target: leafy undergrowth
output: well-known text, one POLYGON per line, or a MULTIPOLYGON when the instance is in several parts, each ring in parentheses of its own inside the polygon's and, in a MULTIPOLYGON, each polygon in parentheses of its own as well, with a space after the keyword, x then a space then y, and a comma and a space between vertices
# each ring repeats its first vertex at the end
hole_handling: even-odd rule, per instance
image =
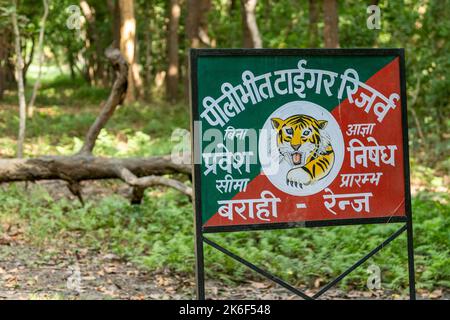
MULTIPOLYGON (((68 155, 78 151, 81 146, 86 133, 100 111, 102 102, 106 100, 109 93, 107 89, 95 88, 83 83, 80 79, 71 80, 65 77, 61 77, 44 83, 37 101, 37 106, 34 116, 27 121, 25 156, 32 157, 43 155, 68 155)), ((188 107, 186 103, 170 104, 156 97, 154 101, 146 103, 137 102, 133 104, 119 107, 102 132, 97 142, 95 150, 95 155, 116 157, 160 155, 170 153, 173 144, 170 138, 174 128, 189 129, 188 107)), ((0 103, 0 158, 13 158, 16 151, 16 143, 19 119, 17 109, 17 98, 14 92, 7 91, 4 102, 0 103)))
MULTIPOLYGON (((147 191, 142 206, 132 206, 124 197, 109 194, 90 195, 84 207, 64 197, 53 198, 45 188, 34 185, 26 189, 20 184, 0 186, 0 234, 2 224, 19 223, 25 228, 27 239, 43 247, 54 246, 63 248, 69 242, 80 247, 111 251, 150 270, 168 268, 174 271, 193 275, 194 265, 193 221, 192 206, 187 198, 172 190, 156 189, 147 191)), ((296 284, 322 285, 343 271, 400 227, 400 225, 382 225, 280 230, 208 236, 233 252, 296 284)), ((101 102, 108 94, 107 90, 88 87, 79 79, 57 78, 44 81, 35 116, 28 122, 26 152, 29 157, 48 154, 70 154, 78 150, 86 132, 99 110, 101 102)), ((449 199, 446 179, 431 169, 418 166, 413 160, 412 172, 414 184, 419 186, 413 199, 417 284, 418 288, 450 287, 450 214, 449 199)), ((139 103, 119 108, 100 136, 95 151, 96 155, 113 156, 143 156, 169 153, 173 143, 170 138, 174 128, 189 128, 186 104, 170 105, 162 101, 145 104, 139 103)), ((381 270, 383 288, 401 291, 407 287, 407 271, 406 236, 402 235, 344 280, 341 285, 364 288, 368 277, 367 267, 375 263, 381 270)), ((229 283, 246 279, 257 275, 206 245, 206 270, 209 278, 229 283)), ((0 158, 14 157, 18 122, 15 94, 7 91, 6 102, 0 105, 0 158)))
MULTIPOLYGON (((26 222, 26 235, 32 241, 43 246, 63 246, 70 242, 76 242, 79 247, 111 251, 150 270, 168 268, 176 272, 193 274, 194 254, 192 206, 188 199, 171 190, 155 190, 148 192, 142 206, 133 206, 125 199, 119 196, 107 196, 96 200, 92 199, 83 207, 64 198, 56 201, 41 187, 33 187, 27 193, 20 185, 11 185, 2 189, 0 193, 0 222, 13 219, 26 222)), ((336 276, 376 246, 397 229, 400 225, 372 225, 325 228, 280 230, 260 232, 236 233, 208 236, 230 250, 294 283, 307 285, 322 284, 336 276)), ((450 287, 450 251, 448 245, 450 234, 449 206, 445 202, 432 200, 425 194, 420 194, 413 199, 415 235, 415 252, 418 288, 430 289, 438 287, 450 287)), ((406 236, 402 235, 344 280, 341 286, 364 289, 368 275, 367 268, 373 263, 381 269, 383 288, 402 291, 407 287, 407 271, 406 236)), ((212 248, 206 247, 206 268, 208 277, 229 283, 256 276, 250 271, 212 248)), ((442 193, 442 199, 449 198, 442 193)))

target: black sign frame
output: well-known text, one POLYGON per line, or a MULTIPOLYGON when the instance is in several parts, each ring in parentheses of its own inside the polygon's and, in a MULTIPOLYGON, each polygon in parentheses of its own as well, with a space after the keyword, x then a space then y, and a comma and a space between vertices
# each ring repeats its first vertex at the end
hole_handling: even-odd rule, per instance
POLYGON ((358 267, 406 231, 407 235, 407 244, 409 287, 409 296, 411 300, 416 300, 413 233, 413 227, 411 201, 407 107, 405 67, 405 55, 403 47, 393 49, 190 49, 189 55, 190 93, 191 127, 191 137, 193 189, 195 245, 196 267, 196 289, 197 299, 205 300, 204 242, 240 263, 245 265, 261 275, 287 289, 297 295, 307 300, 313 300, 318 298, 358 267), (202 226, 201 197, 201 184, 200 145, 196 143, 198 134, 195 130, 194 121, 199 121, 197 63, 199 57, 224 56, 299 56, 297 55, 312 56, 398 56, 400 65, 400 88, 402 119, 403 149, 403 158, 406 216, 400 216, 373 218, 344 219, 263 224, 207 227, 202 226), (302 227, 318 227, 375 224, 386 224, 398 223, 402 226, 380 244, 333 280, 323 287, 314 296, 309 296, 278 277, 246 260, 204 236, 208 233, 282 229, 302 227))

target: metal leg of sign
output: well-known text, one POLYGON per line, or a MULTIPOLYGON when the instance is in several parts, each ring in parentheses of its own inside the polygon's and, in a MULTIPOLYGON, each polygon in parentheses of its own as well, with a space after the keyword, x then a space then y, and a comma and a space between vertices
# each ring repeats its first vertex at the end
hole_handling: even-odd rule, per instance
POLYGON ((290 291, 307 300, 311 300, 312 298, 296 288, 279 278, 265 270, 262 269, 242 258, 229 251, 218 244, 206 238, 203 238, 206 243, 225 254, 255 271, 290 291))
POLYGON ((395 239, 405 231, 408 226, 405 224, 382 243, 353 265, 332 281, 326 285, 320 290, 316 294, 312 295, 315 300, 319 297, 340 281, 350 273, 382 249, 395 239))
POLYGON ((203 241, 203 237, 201 234, 196 236, 195 250, 196 262, 196 290, 197 300, 205 300, 205 289, 204 262, 203 241))
POLYGON ((317 299, 334 286, 349 274, 381 250, 405 231, 407 231, 408 243, 409 286, 410 288, 410 299, 415 299, 414 259, 413 254, 412 229, 412 224, 409 218, 407 223, 391 235, 379 245, 350 267, 329 283, 323 287, 315 294, 312 297, 299 290, 281 279, 265 270, 262 269, 248 261, 226 249, 213 241, 202 236, 196 237, 197 263, 196 267, 197 283, 197 298, 202 301, 205 297, 204 268, 203 253, 203 242, 204 242, 253 270, 297 295, 307 300, 317 299))
POLYGON ((409 280, 410 300, 416 300, 415 279, 414 255, 413 238, 413 233, 412 220, 411 216, 408 217, 407 228, 407 235, 408 257, 409 280))

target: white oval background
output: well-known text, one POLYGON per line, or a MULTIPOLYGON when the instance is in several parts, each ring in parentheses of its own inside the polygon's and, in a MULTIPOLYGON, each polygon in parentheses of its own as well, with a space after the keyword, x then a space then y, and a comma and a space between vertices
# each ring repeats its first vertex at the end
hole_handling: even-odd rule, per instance
POLYGON ((280 107, 270 115, 264 124, 262 131, 271 134, 260 134, 259 143, 259 159, 264 173, 275 187, 282 191, 295 196, 305 196, 314 194, 319 192, 332 183, 338 174, 342 165, 344 157, 344 142, 341 130, 333 115, 324 108, 311 102, 305 101, 292 101, 280 107), (320 180, 309 186, 303 186, 303 189, 290 186, 286 184, 286 176, 288 171, 292 168, 285 161, 279 162, 279 153, 277 145, 276 132, 272 127, 271 118, 275 117, 284 119, 297 114, 303 114, 308 115, 318 120, 327 120, 328 124, 324 130, 329 134, 335 155, 335 161, 331 170, 327 176, 320 180), (268 162, 266 159, 272 159, 268 162))

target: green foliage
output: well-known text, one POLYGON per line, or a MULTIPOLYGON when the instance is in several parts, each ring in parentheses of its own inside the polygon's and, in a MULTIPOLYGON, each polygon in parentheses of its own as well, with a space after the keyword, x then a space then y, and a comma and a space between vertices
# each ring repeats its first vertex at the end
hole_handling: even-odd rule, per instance
MULTIPOLYGON (((448 130, 450 123, 450 79, 447 71, 450 67, 450 0, 379 0, 381 11, 381 30, 366 28, 368 1, 356 0, 339 1, 339 40, 341 48, 376 47, 404 47, 406 52, 407 89, 409 106, 410 148, 418 160, 429 166, 433 166, 449 158, 448 130)), ((94 27, 97 40, 92 44, 90 24, 85 21, 80 30, 71 30, 65 26, 71 14, 66 9, 74 3, 68 0, 50 1, 49 18, 47 22, 45 43, 48 68, 54 68, 56 64, 63 72, 72 74, 71 80, 78 85, 75 94, 65 91, 43 90, 38 96, 37 104, 47 105, 56 104, 59 95, 67 101, 69 96, 78 100, 91 102, 104 98, 108 90, 92 88, 89 84, 96 83, 108 88, 113 74, 108 67, 108 62, 96 50, 101 52, 113 42, 113 6, 109 6, 104 2, 89 1, 95 15, 94 27), (90 62, 96 60, 106 70, 108 81, 92 78, 88 85, 90 62), (84 78, 77 78, 78 73, 84 78)), ((167 70, 167 32, 168 0, 137 0, 134 5, 137 27, 137 55, 145 85, 146 97, 162 92, 161 84, 155 86, 155 78, 167 70)), ((256 16, 264 48, 306 48, 310 46, 309 0, 259 0, 256 10, 256 16)), ((212 0, 210 9, 207 14, 207 29, 211 47, 224 48, 241 47, 243 33, 240 1, 212 0)), ((24 45, 30 51, 31 39, 37 39, 42 11, 42 5, 30 0, 20 2, 18 9, 24 45)), ((180 75, 186 77, 187 37, 185 27, 187 11, 184 0, 178 29, 179 41, 180 75)), ((319 13, 317 47, 323 47, 324 16, 321 1, 318 1, 319 13)), ((0 7, 3 17, 8 17, 11 11, 11 3, 2 1, 0 7)), ((6 27, 9 19, 2 19, 0 27, 6 27)), ((180 81, 180 89, 186 89, 184 81, 180 81)), ((448 165, 440 169, 449 171, 448 165)), ((49 72, 44 70, 44 76, 49 72)))
MULTIPOLYGON (((68 241, 75 241, 80 246, 88 246, 93 249, 113 252, 151 270, 168 268, 181 273, 193 274, 194 256, 192 206, 188 199, 171 190, 149 190, 142 206, 133 206, 122 197, 112 196, 90 201, 83 207, 65 199, 54 201, 43 188, 34 188, 27 194, 20 186, 12 185, 0 190, 0 222, 11 217, 28 221, 27 235, 42 245, 63 245, 68 241)), ((280 230, 207 236, 230 250, 292 282, 311 286, 317 278, 327 281, 336 276, 395 231, 399 225, 374 225, 324 228, 280 230)), ((419 194, 413 201, 417 282, 419 288, 450 287, 450 251, 447 244, 450 234, 450 211, 448 195, 441 194, 440 201, 432 200, 425 194, 419 194)), ((342 285, 363 288, 368 276, 366 269, 371 263, 381 267, 383 289, 401 289, 406 287, 407 279, 406 239, 403 235, 346 278, 342 285)), ((257 276, 216 250, 206 246, 206 261, 208 277, 222 280, 226 282, 238 281, 257 276)))
MULTIPOLYGON (((107 89, 91 87, 81 78, 71 79, 67 76, 55 75, 43 81, 41 92, 37 100, 38 104, 36 114, 27 122, 27 138, 25 149, 27 156, 35 156, 52 154, 67 155, 78 151, 81 146, 86 132, 95 119, 100 110, 100 105, 108 96, 107 89)), ((139 103, 118 107, 113 117, 102 131, 97 142, 95 151, 97 155, 110 156, 146 156, 166 154, 172 149, 173 143, 169 139, 174 128, 189 129, 189 120, 186 116, 187 106, 183 103, 172 105, 162 101, 155 100, 151 104, 139 103)), ((0 121, 0 157, 14 157, 16 146, 16 138, 19 120, 15 109, 8 105, 4 107, 0 104, 0 119, 8 119, 8 121, 0 121)), ((5 97, 6 103, 14 103, 15 97, 10 94, 5 97)))
MULTIPOLYGON (((439 286, 450 287, 450 216, 449 196, 443 192, 450 167, 448 135, 450 104, 450 79, 448 72, 450 65, 450 0, 380 0, 382 20, 381 30, 366 29, 367 1, 348 0, 339 2, 339 38, 341 47, 404 47, 406 51, 407 84, 413 180, 422 189, 413 200, 417 276, 418 287, 430 289, 439 286)), ((19 185, 0 186, 0 222, 14 220, 27 225, 27 236, 36 243, 43 245, 62 245, 68 241, 100 250, 112 251, 149 269, 166 268, 192 275, 194 262, 192 208, 187 198, 172 190, 158 189, 147 191, 143 205, 136 207, 120 196, 102 196, 88 201, 84 207, 63 197, 55 201, 45 189, 36 187, 25 190, 19 185)), ((95 45, 86 46, 87 23, 80 32, 65 27, 69 14, 65 9, 74 3, 68 0, 51 1, 45 41, 47 62, 44 66, 42 84, 36 101, 37 111, 27 124, 26 156, 47 154, 71 154, 80 148, 85 134, 109 94, 108 83, 96 88, 86 81, 87 62, 94 56, 95 45)), ((319 278, 325 282, 344 270, 395 230, 395 224, 330 228, 306 229, 213 235, 209 236, 232 251, 294 283, 311 285, 319 278)), ((140 102, 120 107, 100 135, 95 151, 97 155, 114 156, 145 156, 169 153, 172 146, 169 138, 173 129, 178 127, 188 129, 188 108, 184 102, 171 105, 154 96, 151 103, 140 102)), ((259 0, 257 8, 257 20, 265 48, 307 48, 309 44, 308 0, 259 0)), ((148 89, 158 92, 153 80, 158 73, 167 69, 166 45, 168 0, 136 0, 135 7, 137 21, 138 57, 148 89)), ((404 288, 407 282, 405 240, 403 235, 365 264, 343 282, 344 286, 364 286, 367 278, 366 267, 373 262, 381 268, 383 288, 404 288)), ((239 1, 213 0, 208 16, 208 33, 212 47, 240 47, 242 43, 242 26, 239 1)), ((0 107, 0 157, 14 157, 18 122, 16 92, 7 91, 0 107)), ((215 250, 206 247, 208 277, 228 282, 246 279, 251 272, 215 250)), ((30 48, 30 39, 37 37, 42 9, 34 0, 20 1, 18 12, 25 47, 30 48)), ((112 15, 106 3, 90 1, 95 13, 100 46, 103 50, 112 43, 112 15)), ((181 76, 185 76, 186 38, 184 27, 186 13, 184 7, 179 27, 181 76)), ((8 27, 11 10, 10 2, 1 1, 0 29, 8 27)), ((28 72, 27 101, 30 97, 36 69, 32 64, 28 72)), ((323 14, 319 19, 319 47, 323 47, 323 14)), ((116 183, 106 182, 103 188, 116 189, 116 183)), ((102 56, 100 62, 108 65, 102 56)))

